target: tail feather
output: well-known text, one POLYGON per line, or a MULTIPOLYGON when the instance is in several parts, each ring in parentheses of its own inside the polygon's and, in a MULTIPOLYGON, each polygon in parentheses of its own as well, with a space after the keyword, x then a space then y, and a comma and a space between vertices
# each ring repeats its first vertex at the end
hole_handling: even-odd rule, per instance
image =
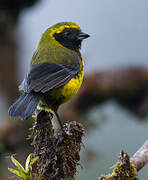
POLYGON ((39 103, 40 99, 44 96, 43 95, 42 93, 31 92, 33 93, 25 93, 20 96, 14 104, 12 104, 8 111, 9 116, 14 117, 19 116, 22 120, 26 120, 28 118, 35 112, 36 108, 39 103))

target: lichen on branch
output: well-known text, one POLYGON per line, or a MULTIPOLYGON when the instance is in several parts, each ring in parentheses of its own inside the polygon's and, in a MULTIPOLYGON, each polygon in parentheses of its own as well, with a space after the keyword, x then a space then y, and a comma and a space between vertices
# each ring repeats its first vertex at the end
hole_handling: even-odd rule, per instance
POLYGON ((137 170, 134 164, 130 159, 128 155, 129 154, 127 154, 122 151, 120 154, 119 159, 119 160, 114 166, 114 168, 112 174, 107 175, 103 175, 98 179, 103 180, 139 180, 138 176, 137 175, 137 170))
POLYGON ((77 166, 80 159, 80 157, 79 153, 81 148, 82 138, 85 134, 83 126, 79 123, 74 121, 69 123, 64 124, 62 130, 56 134, 54 131, 51 120, 53 116, 49 116, 49 113, 42 111, 36 116, 34 124, 32 129, 32 133, 33 139, 32 144, 34 147, 34 154, 39 157, 39 159, 34 169, 36 176, 41 180, 45 179, 44 180, 48 179, 53 180, 75 180, 76 170, 77 172, 77 166))

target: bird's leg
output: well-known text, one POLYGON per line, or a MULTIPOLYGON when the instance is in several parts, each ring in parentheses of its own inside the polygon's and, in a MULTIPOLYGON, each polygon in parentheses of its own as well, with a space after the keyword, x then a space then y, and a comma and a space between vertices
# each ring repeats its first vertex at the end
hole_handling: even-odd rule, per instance
POLYGON ((61 128, 62 130, 63 125, 57 112, 58 111, 54 111, 54 112, 56 116, 58 121, 61 128))
POLYGON ((50 110, 49 113, 49 117, 52 119, 54 115, 50 110))

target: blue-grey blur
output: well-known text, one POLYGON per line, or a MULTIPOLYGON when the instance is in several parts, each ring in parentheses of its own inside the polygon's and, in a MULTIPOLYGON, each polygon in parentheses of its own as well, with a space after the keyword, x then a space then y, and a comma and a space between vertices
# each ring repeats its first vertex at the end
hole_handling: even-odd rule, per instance
MULTIPOLYGON (((20 16, 18 25, 19 41, 19 66, 21 67, 19 73, 19 80, 23 79, 24 75, 28 68, 30 60, 40 38, 42 33, 48 27, 60 21, 72 21, 79 24, 83 31, 91 35, 89 39, 83 43, 82 52, 85 62, 85 72, 91 72, 95 70, 101 70, 129 65, 148 66, 148 0, 142 0, 81 0, 42 0, 34 6, 23 11, 20 16)), ((87 134, 86 138, 84 138, 85 149, 82 148, 82 159, 81 164, 84 168, 80 168, 77 177, 78 180, 83 180, 96 179, 101 174, 111 172, 110 168, 117 159, 119 152, 123 149, 131 155, 142 145, 148 136, 147 132, 148 126, 148 121, 140 122, 137 117, 118 105, 113 101, 109 101, 104 104, 91 110, 89 115, 94 122, 98 123, 99 127, 87 134), (84 153, 87 149, 92 148, 95 154, 95 158, 87 164, 84 153)), ((141 180, 147 179, 148 166, 145 166, 139 174, 141 180)))

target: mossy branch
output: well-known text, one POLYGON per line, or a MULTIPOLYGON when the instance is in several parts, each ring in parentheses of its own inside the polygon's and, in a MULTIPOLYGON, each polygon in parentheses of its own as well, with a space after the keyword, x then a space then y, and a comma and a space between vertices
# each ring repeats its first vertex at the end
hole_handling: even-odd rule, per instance
POLYGON ((128 154, 127 154, 122 151, 120 154, 119 158, 119 162, 117 162, 114 166, 114 168, 112 174, 107 175, 103 175, 98 179, 103 180, 138 180, 137 172, 143 168, 148 162, 148 139, 147 139, 137 152, 132 156, 134 157, 129 158, 128 154))
POLYGON ((61 131, 59 133, 55 134, 51 120, 52 118, 53 117, 48 115, 50 114, 44 111, 41 111, 36 117, 34 125, 32 129, 33 136, 33 140, 32 144, 34 147, 34 154, 39 157, 38 163, 36 165, 34 172, 38 178, 38 179, 43 180, 49 179, 52 180, 75 180, 76 170, 77 172, 77 166, 80 159, 79 153, 80 151, 81 146, 82 138, 85 134, 83 127, 80 123, 75 122, 66 123, 63 127, 61 131))
POLYGON ((137 171, 137 170, 133 162, 131 162, 129 157, 128 154, 127 154, 122 151, 120 154, 119 159, 119 160, 114 166, 114 168, 112 174, 107 175, 103 175, 98 179, 101 180, 138 180, 137 171))

